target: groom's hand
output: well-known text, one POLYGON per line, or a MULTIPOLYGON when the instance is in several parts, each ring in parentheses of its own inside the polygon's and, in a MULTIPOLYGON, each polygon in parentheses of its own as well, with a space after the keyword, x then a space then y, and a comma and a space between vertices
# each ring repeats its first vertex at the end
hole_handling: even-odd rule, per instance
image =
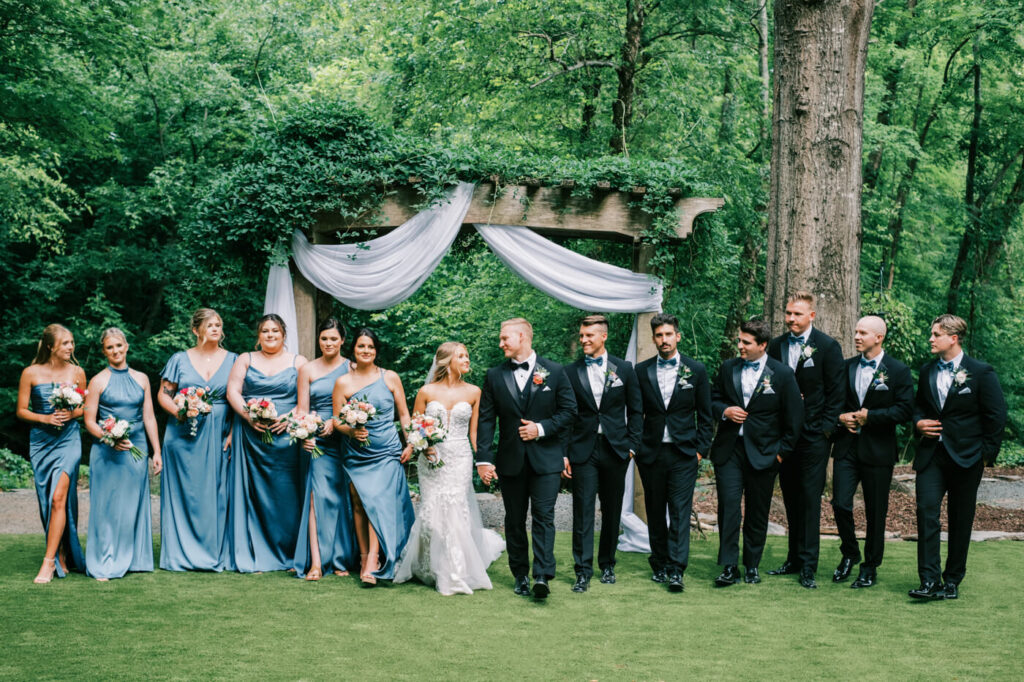
POLYGON ((567 457, 563 457, 564 468, 561 476, 566 479, 572 479, 572 472, 571 465, 567 457))
POLYGON ((536 440, 539 434, 538 427, 536 423, 525 419, 521 419, 522 425, 519 429, 520 438, 525 441, 536 440))
POLYGON ((480 478, 484 485, 490 485, 493 480, 497 480, 496 467, 492 464, 479 464, 477 467, 477 471, 480 478))

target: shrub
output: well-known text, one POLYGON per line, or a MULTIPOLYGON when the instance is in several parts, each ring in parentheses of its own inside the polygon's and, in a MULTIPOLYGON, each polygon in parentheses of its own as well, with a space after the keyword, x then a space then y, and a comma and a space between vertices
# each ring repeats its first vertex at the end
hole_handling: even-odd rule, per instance
POLYGON ((22 457, 5 448, 0 448, 0 490, 29 487, 33 486, 33 475, 30 463, 22 457))

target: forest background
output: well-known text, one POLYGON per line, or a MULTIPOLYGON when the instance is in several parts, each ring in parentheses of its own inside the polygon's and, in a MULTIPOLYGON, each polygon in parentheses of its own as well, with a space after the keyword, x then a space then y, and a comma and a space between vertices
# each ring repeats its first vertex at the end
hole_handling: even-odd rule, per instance
MULTIPOLYGON (((188 316, 200 304, 217 308, 224 318, 230 350, 252 349, 270 260, 285 257, 286 236, 324 206, 348 216, 365 210, 394 182, 414 173, 436 188, 457 179, 569 178, 586 188, 602 178, 624 187, 650 182, 727 200, 722 211, 700 218, 691 237, 678 244, 658 243, 657 271, 666 283, 664 309, 682 319, 683 351, 715 368, 732 350, 736 320, 763 312, 771 121, 771 0, 516 0, 363 0, 211 0, 201 3, 160 0, 0 0, 0 371, 0 447, 26 455, 28 429, 13 418, 18 379, 46 323, 63 322, 76 334, 78 358, 91 376, 104 365, 97 338, 107 325, 124 328, 132 345, 129 362, 155 379, 170 354, 191 344, 188 316)), ((863 312, 885 311, 891 327, 888 350, 915 368, 928 358, 928 322, 947 309, 968 319, 967 352, 996 366, 1012 410, 1003 462, 1024 462, 1024 304, 1024 219, 1024 3, 1005 0, 888 0, 875 6, 865 86, 862 226, 860 295, 863 312)), ((411 396, 439 342, 455 338, 468 344, 477 373, 498 360, 497 324, 511 315, 525 315, 537 326, 539 351, 565 362, 576 355, 577 311, 555 302, 516 277, 473 234, 464 234, 416 296, 383 312, 334 308, 350 328, 365 324, 379 331, 386 345, 381 364, 398 369, 411 396)), ((630 267, 629 244, 569 239, 564 245, 594 258, 630 267)), ((630 318, 614 315, 609 349, 624 354, 630 318)))

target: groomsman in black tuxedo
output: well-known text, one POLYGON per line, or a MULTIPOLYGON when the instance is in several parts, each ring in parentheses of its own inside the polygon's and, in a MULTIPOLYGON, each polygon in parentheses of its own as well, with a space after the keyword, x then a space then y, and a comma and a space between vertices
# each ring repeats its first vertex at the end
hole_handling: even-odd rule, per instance
POLYGON ((507 549, 510 568, 515 580, 514 592, 524 596, 530 595, 529 564, 529 544, 526 531, 526 515, 529 506, 532 519, 534 598, 545 599, 550 591, 549 582, 555 574, 554 543, 554 509, 562 473, 568 468, 564 440, 576 415, 576 402, 572 388, 561 365, 539 356, 532 350, 533 328, 524 318, 515 318, 502 323, 499 345, 508 360, 487 371, 482 392, 478 429, 477 470, 484 484, 500 478, 504 506, 507 549), (492 452, 496 423, 498 432, 497 452, 492 452))
POLYGON ((643 438, 636 459, 643 485, 651 551, 649 562, 653 571, 652 581, 668 584, 669 591, 680 592, 684 589, 683 577, 688 564, 692 502, 699 461, 710 449, 713 432, 710 384, 704 364, 676 352, 681 339, 676 316, 658 313, 651 320, 653 339, 658 352, 657 356, 638 364, 637 375, 643 399, 643 438))
POLYGON ((913 419, 917 430, 921 435, 915 458, 918 538, 918 569, 921 585, 908 594, 917 599, 957 599, 959 586, 964 576, 975 512, 977 492, 984 466, 994 464, 999 452, 1007 418, 1007 407, 999 381, 992 367, 965 354, 961 345, 967 331, 966 321, 954 315, 943 314, 933 320, 930 339, 931 352, 937 357, 921 367, 916 395, 913 419), (948 542, 945 571, 941 572, 940 509, 943 497, 947 494, 948 542))
POLYGON ((603 315, 590 315, 581 321, 579 337, 584 357, 565 368, 575 394, 578 415, 571 428, 567 474, 572 479, 573 501, 573 532, 572 549, 576 579, 573 592, 586 592, 593 574, 595 499, 599 497, 602 519, 598 556, 602 584, 614 584, 616 580, 614 568, 626 474, 629 461, 639 448, 642 413, 640 391, 632 364, 607 352, 608 321, 603 315))
POLYGON ((884 320, 876 316, 866 316, 857 322, 854 337, 857 354, 846 361, 846 400, 834 441, 833 488, 832 504, 841 541, 842 558, 833 575, 833 582, 840 582, 848 578, 852 569, 861 559, 853 515, 854 496, 858 483, 862 486, 867 524, 863 563, 851 588, 873 587, 883 557, 885 525, 893 470, 897 457, 896 426, 910 420, 913 409, 913 379, 909 368, 883 351, 882 346, 887 330, 884 320))
POLYGON ((741 497, 745 506, 743 525, 743 562, 746 569, 744 580, 748 583, 760 583, 758 569, 766 539, 768 519, 775 479, 779 466, 792 452, 802 426, 803 410, 799 389, 792 369, 765 354, 771 331, 768 323, 762 320, 748 320, 741 325, 738 342, 739 357, 724 361, 712 387, 712 406, 714 418, 721 420, 711 448, 710 456, 715 469, 720 535, 718 562, 724 569, 714 582, 721 588, 739 581, 738 567, 741 497))
POLYGON ((828 439, 835 427, 845 399, 844 361, 840 344, 812 325, 816 315, 814 294, 798 291, 789 297, 785 310, 785 322, 789 332, 773 339, 767 348, 769 356, 789 366, 795 373, 804 407, 803 428, 792 454, 780 467, 779 482, 787 517, 789 547, 786 561, 768 575, 800 574, 800 585, 810 589, 816 588, 815 576, 820 550, 820 511, 829 457, 828 439))

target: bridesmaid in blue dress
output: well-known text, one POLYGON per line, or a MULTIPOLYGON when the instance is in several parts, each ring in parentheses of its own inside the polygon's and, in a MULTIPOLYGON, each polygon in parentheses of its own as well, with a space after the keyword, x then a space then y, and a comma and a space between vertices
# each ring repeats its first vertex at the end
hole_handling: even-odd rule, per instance
POLYGON ((308 457, 300 457, 298 444, 289 444, 284 417, 296 407, 297 371, 306 363, 306 358, 288 353, 284 345, 286 330, 283 320, 277 314, 266 314, 259 320, 257 352, 241 354, 232 367, 227 390, 228 401, 238 416, 233 426, 230 453, 230 485, 228 515, 228 535, 231 548, 227 568, 245 573, 292 569, 295 548, 300 525, 308 457), (279 419, 270 427, 251 421, 246 408, 246 401, 252 398, 268 399, 274 403, 279 419), (268 430, 273 436, 272 444, 263 443, 261 437, 268 430))
POLYGON ((349 371, 349 362, 340 354, 345 338, 344 326, 335 318, 328 318, 318 327, 317 334, 321 357, 306 364, 299 370, 297 412, 304 415, 311 410, 325 420, 325 433, 318 438, 305 441, 304 450, 307 455, 317 444, 324 454, 310 461, 303 501, 303 511, 295 553, 294 567, 298 576, 310 581, 320 580, 325 571, 333 571, 336 575, 345 576, 356 566, 358 549, 353 521, 348 477, 343 468, 340 437, 334 430, 334 421, 331 417, 333 391, 336 380, 349 371))
POLYGON ((56 384, 65 383, 74 384, 84 392, 87 378, 74 359, 74 338, 68 329, 58 324, 51 324, 44 329, 33 363, 22 371, 19 386, 16 411, 17 417, 31 424, 30 441, 30 457, 43 527, 46 535, 46 546, 43 563, 33 582, 41 584, 50 583, 54 574, 63 579, 69 570, 84 571, 85 562, 77 532, 77 477, 81 454, 81 441, 77 419, 84 414, 84 406, 74 410, 54 410, 49 400, 56 384))
POLYGON ((188 570, 222 571, 227 560, 228 456, 226 450, 230 445, 231 413, 226 396, 229 373, 237 356, 219 346, 223 338, 223 324, 218 312, 209 308, 200 308, 193 314, 191 328, 198 341, 194 347, 174 354, 161 372, 161 388, 158 398, 160 405, 170 416, 167 422, 162 451, 164 468, 161 478, 161 521, 160 568, 167 570, 181 571, 188 570), (193 387, 206 389, 211 396, 212 410, 207 415, 199 416, 194 437, 188 418, 179 422, 174 397, 180 390, 193 387))
POLYGON ((148 453, 147 440, 152 446, 155 475, 162 469, 161 450, 148 377, 143 373, 129 368, 127 362, 128 343, 121 329, 109 328, 101 335, 101 345, 109 366, 90 380, 85 410, 85 427, 97 440, 90 451, 90 517, 86 548, 87 574, 101 581, 123 577, 127 572, 153 571, 153 549, 148 457, 135 460, 128 451, 133 445, 148 453), (99 424, 109 416, 130 421, 133 433, 112 447, 99 442, 103 432, 99 424))
POLYGON ((379 339, 371 330, 363 328, 356 333, 352 356, 354 361, 349 372, 338 379, 333 392, 333 413, 338 416, 343 405, 353 396, 362 398, 376 406, 377 416, 362 427, 354 428, 336 419, 336 429, 347 437, 344 458, 344 467, 352 482, 354 519, 361 557, 360 580, 370 587, 379 579, 390 579, 394 577, 396 563, 408 539, 414 520, 414 514, 402 465, 411 457, 412 445, 403 446, 394 424, 396 410, 402 427, 411 423, 402 383, 397 373, 379 368, 375 363, 381 347, 379 339))

